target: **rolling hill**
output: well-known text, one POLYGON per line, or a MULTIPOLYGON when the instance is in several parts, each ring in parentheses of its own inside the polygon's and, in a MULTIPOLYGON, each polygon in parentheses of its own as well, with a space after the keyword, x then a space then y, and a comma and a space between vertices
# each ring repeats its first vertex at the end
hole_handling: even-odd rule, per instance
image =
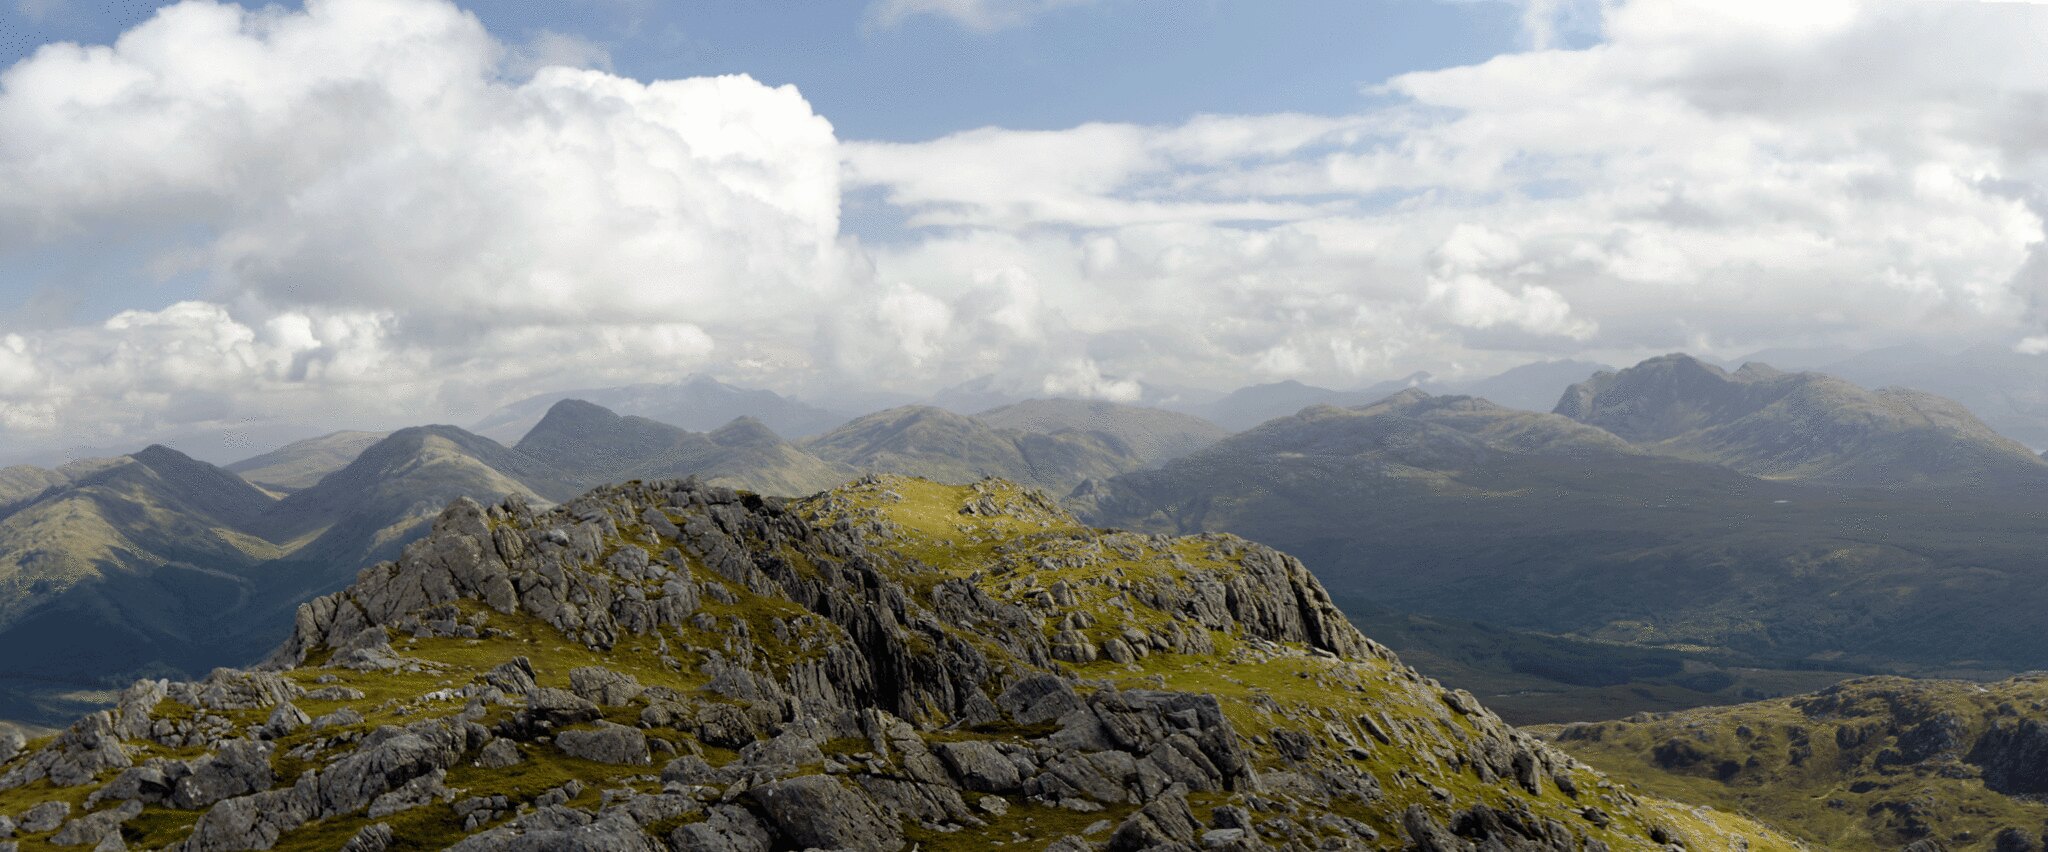
POLYGON ((1109 438, 1123 446, 1140 465, 1149 466, 1193 452, 1228 435, 1228 430, 1200 418, 1161 409, 1125 405, 1097 400, 1043 399, 1015 403, 975 414, 974 418, 997 428, 1051 435, 1064 433, 1093 434, 1109 438))
POLYGON ((866 415, 805 443, 804 449, 820 458, 858 470, 919 476, 946 482, 969 482, 988 476, 999 476, 1064 495, 1085 480, 1105 478, 1142 466, 1137 452, 1108 435, 1064 431, 1054 434, 999 428, 979 420, 932 407, 908 406, 866 415))

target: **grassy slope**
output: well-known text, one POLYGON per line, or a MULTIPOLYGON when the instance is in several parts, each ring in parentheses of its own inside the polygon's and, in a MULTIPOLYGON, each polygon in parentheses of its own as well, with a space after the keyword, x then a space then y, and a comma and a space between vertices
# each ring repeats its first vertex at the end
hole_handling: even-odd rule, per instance
POLYGON ((1875 678, 1850 682, 1815 695, 1606 722, 1535 729, 1583 760, 1659 794, 1755 815, 1823 847, 1842 850, 1895 849, 1922 837, 1936 840, 1955 850, 1993 849, 1996 832, 2015 827, 2035 836, 2048 824, 2048 803, 1989 790, 1967 752, 1974 737, 1997 719, 2040 713, 2048 703, 2048 681, 2032 676, 1993 684, 1875 678), (1917 724, 1947 714, 1961 725, 1963 747, 1904 759, 1917 724))

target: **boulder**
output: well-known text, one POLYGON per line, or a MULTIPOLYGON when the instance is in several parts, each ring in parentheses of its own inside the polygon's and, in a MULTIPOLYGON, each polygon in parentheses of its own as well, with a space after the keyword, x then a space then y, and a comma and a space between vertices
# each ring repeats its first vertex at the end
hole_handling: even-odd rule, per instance
POLYGON ((117 807, 90 814, 70 821, 49 839, 52 845, 63 847, 96 846, 111 838, 118 841, 120 837, 122 824, 138 816, 143 810, 142 802, 128 801, 117 807))
POLYGON ((797 848, 846 849, 861 852, 894 852, 904 846, 899 826, 883 816, 869 799, 830 776, 810 775, 764 784, 746 791, 742 797, 764 816, 776 835, 797 848))
POLYGON ((50 831, 57 828, 72 811, 71 804, 60 801, 42 803, 23 812, 17 822, 17 826, 21 832, 28 834, 36 834, 50 831))
POLYGON ((623 706, 638 697, 646 689, 634 677, 600 667, 581 667, 571 671, 571 689, 578 696, 602 706, 623 706))
POLYGON ((650 765, 652 761, 648 740, 645 734, 633 728, 609 722, 599 722, 594 730, 563 730, 555 736, 555 744, 563 752, 573 757, 614 765, 650 765))

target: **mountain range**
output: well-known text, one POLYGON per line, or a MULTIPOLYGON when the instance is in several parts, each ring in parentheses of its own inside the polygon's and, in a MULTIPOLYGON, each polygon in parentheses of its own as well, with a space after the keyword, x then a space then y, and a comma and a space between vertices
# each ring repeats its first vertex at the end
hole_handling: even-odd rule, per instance
POLYGON ((1034 848, 1079 852, 1354 849, 1556 852, 1615 849, 1796 850, 1788 836, 1736 814, 1638 793, 1501 720, 1468 694, 1444 689, 1350 627, 1300 561, 1233 536, 1162 538, 1088 527, 1039 493, 994 479, 959 487, 879 475, 807 499, 783 501, 691 482, 632 483, 598 489, 551 510, 456 501, 400 559, 368 568, 347 588, 305 603, 262 668, 217 670, 198 681, 141 680, 112 704, 33 744, 0 736, 0 823, 13 844, 201 850, 860 850, 1034 848))
MULTIPOLYGON (((688 478, 770 495, 808 495, 874 470, 966 483, 992 474, 1047 490, 1096 523, 1175 533, 1230 532, 1302 553, 1336 595, 1420 659, 1439 661, 1516 718, 1549 720, 1776 695, 1814 687, 1825 672, 1996 673, 2039 667, 2048 649, 2020 615, 2048 605, 2033 555, 2048 465, 1943 399, 1751 365, 1731 372, 1681 355, 1581 377, 1548 414, 1410 386, 1359 406, 1312 405, 1239 433, 1183 413, 1081 400, 1030 400, 969 416, 918 405, 877 412, 794 442, 752 416, 699 431, 573 399, 553 401, 511 446, 449 425, 400 429, 349 455, 368 435, 340 434, 297 444, 232 465, 258 484, 164 448, 52 470, 9 468, 0 478, 12 498, 0 515, 0 640, 13 649, 63 647, 63 653, 0 650, 0 690, 26 707, 16 718, 50 721, 35 699, 151 671, 193 671, 249 658, 302 601, 345 585, 362 566, 397 555, 449 501, 464 496, 551 505, 604 482, 688 478)), ((1563 363, 1532 372, 1548 382, 1591 366, 1563 363)))
POLYGON ((1565 395, 1555 414, 1516 411, 1470 397, 1440 397, 1412 390, 1369 406, 1311 408, 1254 428, 1160 467, 1089 484, 1082 510, 1099 523, 1179 533, 1225 530, 1301 554, 1339 599, 1547 637, 1714 654, 1730 667, 1899 671, 2017 671, 2038 667, 2048 653, 2030 615, 2048 604, 2037 542, 2048 524, 2041 511, 2041 463, 1955 408, 1911 393, 1865 392, 1824 376, 1779 373, 1760 366, 1733 374, 1678 356, 1590 380, 1565 395))
POLYGON ((561 391, 529 397, 499 408, 472 425, 475 433, 506 443, 517 441, 542 419, 555 403, 569 398, 589 402, 621 414, 644 417, 693 431, 708 432, 744 416, 758 420, 783 437, 795 439, 822 433, 848 420, 849 416, 785 397, 768 390, 738 387, 701 374, 680 381, 561 391))
POLYGON ((742 417, 702 433, 576 400, 560 400, 511 447, 447 424, 408 428, 382 436, 342 433, 287 446, 231 466, 262 485, 164 447, 55 469, 9 468, 3 480, 13 498, 0 511, 0 718, 47 723, 80 706, 62 696, 153 673, 197 673, 259 654, 302 601, 346 585, 364 565, 397 556, 450 501, 464 497, 554 505, 603 482, 687 478, 761 493, 794 496, 819 492, 873 470, 897 471, 962 482, 1002 473, 1063 493, 1087 478, 1112 476, 1189 447, 1220 430, 1184 415, 1074 401, 1036 403, 995 415, 1015 429, 931 409, 901 409, 860 419, 802 445, 789 443, 758 419, 742 417), (352 456, 348 448, 374 440, 352 456))

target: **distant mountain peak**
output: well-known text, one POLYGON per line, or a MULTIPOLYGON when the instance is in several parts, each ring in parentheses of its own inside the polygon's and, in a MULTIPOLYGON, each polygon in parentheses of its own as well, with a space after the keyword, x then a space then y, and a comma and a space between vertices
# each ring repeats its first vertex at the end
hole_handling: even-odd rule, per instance
POLYGON ((1628 441, 1663 454, 1720 464, 1751 475, 1880 486, 1913 485, 1985 486, 1996 482, 2048 489, 2048 471, 2028 449, 1998 435, 1956 402, 1922 392, 1897 390, 1870 391, 1842 379, 1816 372, 1788 373, 1754 361, 1732 373, 1679 352, 1654 358, 1620 372, 1603 372, 1566 390, 1555 413, 1604 429, 1628 441))
POLYGON ((783 444, 783 439, 762 421, 754 417, 741 416, 708 434, 711 440, 715 443, 725 446, 756 444, 783 444))

